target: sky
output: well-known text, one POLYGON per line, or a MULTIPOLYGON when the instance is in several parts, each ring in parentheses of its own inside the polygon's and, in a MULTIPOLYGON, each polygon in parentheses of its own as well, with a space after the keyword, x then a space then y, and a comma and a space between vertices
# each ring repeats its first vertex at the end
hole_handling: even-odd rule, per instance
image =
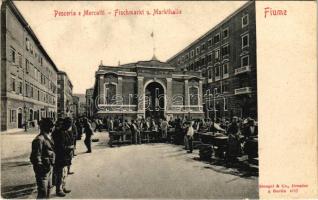
POLYGON ((167 2, 140 2, 82 1, 16 1, 16 5, 35 33, 46 51, 59 69, 66 72, 74 86, 73 93, 85 93, 86 89, 93 87, 95 80, 95 73, 101 61, 105 65, 115 65, 136 62, 142 60, 150 60, 153 55, 153 49, 155 45, 155 55, 161 61, 165 61, 180 51, 199 37, 204 34, 245 3, 244 1, 217 1, 183 2, 179 1, 167 2), (153 12, 154 9, 176 9, 181 10, 181 14, 177 15, 145 15, 129 16, 125 15, 115 16, 114 15, 116 9, 123 10, 141 10, 153 12), (84 10, 96 11, 104 10, 105 15, 79 16, 78 12, 84 13, 84 10), (55 16, 56 12, 74 12, 78 14, 74 16, 55 16), (154 37, 150 37, 153 31, 154 37))

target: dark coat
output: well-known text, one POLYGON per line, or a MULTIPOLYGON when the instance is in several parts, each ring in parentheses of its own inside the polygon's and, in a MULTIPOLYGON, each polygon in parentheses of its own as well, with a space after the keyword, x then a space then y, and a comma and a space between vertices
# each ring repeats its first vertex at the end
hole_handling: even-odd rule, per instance
POLYGON ((255 127, 254 132, 254 133, 251 132, 250 127, 251 126, 248 126, 243 129, 242 133, 245 137, 256 136, 258 135, 258 127, 257 126, 253 126, 255 127))
POLYGON ((238 127, 237 123, 231 123, 228 128, 227 133, 230 134, 237 135, 238 131, 239 131, 239 127, 238 127))
POLYGON ((55 146, 55 150, 56 158, 55 165, 58 167, 63 167, 67 165, 66 162, 66 149, 68 137, 64 129, 55 129, 52 134, 52 138, 54 142, 55 146))
POLYGON ((78 132, 77 128, 75 124, 73 124, 72 127, 73 141, 74 139, 73 143, 75 143, 75 141, 78 136, 78 132))
POLYGON ((76 128, 74 129, 75 126, 71 126, 73 127, 69 130, 66 130, 65 132, 66 136, 65 145, 65 165, 71 165, 72 162, 74 146, 76 138, 76 128))
POLYGON ((81 122, 78 121, 77 120, 75 124, 76 126, 78 137, 81 133, 82 135, 82 126, 81 122))
POLYGON ((46 135, 42 134, 39 134, 32 142, 32 151, 30 156, 30 160, 33 165, 35 169, 39 170, 45 173, 49 171, 54 164, 55 162, 54 142, 46 135))
POLYGON ((85 124, 84 125, 84 131, 87 137, 88 136, 89 137, 93 135, 93 131, 89 123, 85 124))

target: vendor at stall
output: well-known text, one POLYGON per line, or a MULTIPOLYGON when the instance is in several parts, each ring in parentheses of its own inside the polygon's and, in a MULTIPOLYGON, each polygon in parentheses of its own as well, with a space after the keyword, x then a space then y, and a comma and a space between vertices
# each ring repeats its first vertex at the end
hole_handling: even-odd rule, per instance
POLYGON ((236 162, 237 160, 237 156, 239 155, 240 151, 241 147, 240 149, 239 134, 239 128, 237 120, 238 118, 233 116, 231 124, 229 125, 227 133, 228 135, 228 144, 227 155, 226 157, 228 162, 231 163, 236 162))
POLYGON ((188 149, 187 153, 192 153, 193 149, 193 143, 194 129, 193 127, 194 123, 192 120, 189 124, 189 125, 186 132, 186 136, 188 144, 189 150, 188 149))

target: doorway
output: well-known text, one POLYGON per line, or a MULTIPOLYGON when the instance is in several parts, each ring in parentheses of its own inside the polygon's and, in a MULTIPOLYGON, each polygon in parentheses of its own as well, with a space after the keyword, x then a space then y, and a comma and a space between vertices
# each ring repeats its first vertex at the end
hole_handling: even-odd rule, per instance
POLYGON ((164 89, 162 85, 157 82, 150 82, 145 89, 145 117, 147 118, 149 117, 155 119, 159 119, 164 117, 165 105, 165 100, 164 89))
POLYGON ((18 128, 23 128, 23 119, 21 118, 23 118, 22 114, 22 110, 20 107, 18 110, 18 128))

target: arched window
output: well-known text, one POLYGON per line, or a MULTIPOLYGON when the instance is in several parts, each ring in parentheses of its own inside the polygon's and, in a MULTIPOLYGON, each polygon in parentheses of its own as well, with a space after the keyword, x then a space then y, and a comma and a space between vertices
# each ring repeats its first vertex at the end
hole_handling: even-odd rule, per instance
POLYGON ((105 100, 106 104, 115 104, 116 102, 116 89, 117 85, 113 83, 108 83, 106 84, 105 85, 105 100))
POLYGON ((199 103, 199 96, 197 95, 199 95, 198 91, 199 93, 198 87, 192 86, 189 88, 189 97, 190 105, 198 105, 199 103))

